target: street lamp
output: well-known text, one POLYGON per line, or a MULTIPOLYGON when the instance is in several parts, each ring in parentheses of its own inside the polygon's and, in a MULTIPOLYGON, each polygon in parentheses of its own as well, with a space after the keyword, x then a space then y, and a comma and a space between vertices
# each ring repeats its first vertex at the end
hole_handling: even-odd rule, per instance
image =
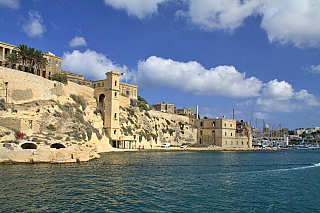
POLYGON ((5 82, 6 90, 6 105, 8 102, 8 82, 5 82))

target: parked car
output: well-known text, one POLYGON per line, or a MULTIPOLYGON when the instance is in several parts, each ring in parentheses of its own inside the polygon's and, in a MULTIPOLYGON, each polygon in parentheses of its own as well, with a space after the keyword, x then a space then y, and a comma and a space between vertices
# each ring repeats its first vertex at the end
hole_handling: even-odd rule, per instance
POLYGON ((187 145, 181 145, 180 148, 187 148, 187 145))
POLYGON ((170 147, 170 143, 165 143, 161 145, 161 147, 168 148, 170 147))

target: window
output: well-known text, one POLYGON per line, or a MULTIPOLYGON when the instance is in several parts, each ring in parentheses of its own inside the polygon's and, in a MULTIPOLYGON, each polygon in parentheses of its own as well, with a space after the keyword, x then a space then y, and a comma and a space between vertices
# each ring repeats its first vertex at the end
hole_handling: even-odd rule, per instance
POLYGON ((242 146, 243 144, 243 140, 241 144, 242 146))
POLYGON ((202 135, 202 131, 200 131, 200 135, 202 135))
POLYGON ((230 124, 230 127, 232 127, 232 124, 230 124))
POLYGON ((117 119, 117 113, 114 113, 114 119, 117 119))
POLYGON ((213 122, 212 124, 213 128, 215 126, 215 122, 213 122))
POLYGON ((236 141, 236 145, 238 145, 238 141, 236 141))
POLYGON ((97 87, 96 86, 96 84, 93 84, 93 88, 97 87))
POLYGON ((232 137, 232 132, 231 135, 232 137))
POLYGON ((226 127, 227 126, 226 122, 224 126, 226 127))
POLYGON ((215 131, 212 131, 212 136, 215 137, 215 131))
POLYGON ((114 135, 116 135, 116 130, 114 130, 114 135))
POLYGON ((227 141, 225 141, 225 145, 227 145, 227 141))
POLYGON ((104 81, 102 84, 102 87, 104 87, 104 81))
POLYGON ((233 145, 233 142, 231 140, 231 145, 233 145))
POLYGON ((117 86, 117 81, 115 81, 115 86, 117 86))
POLYGON ((203 122, 202 123, 201 121, 200 126, 203 126, 203 122))
POLYGON ((98 83, 98 87, 101 87, 101 85, 102 84, 98 83))
POLYGON ((201 137, 199 140, 200 145, 202 142, 201 137))
POLYGON ((117 97, 117 92, 115 92, 115 97, 117 97))
POLYGON ((227 132, 225 132, 225 136, 227 136, 227 132))

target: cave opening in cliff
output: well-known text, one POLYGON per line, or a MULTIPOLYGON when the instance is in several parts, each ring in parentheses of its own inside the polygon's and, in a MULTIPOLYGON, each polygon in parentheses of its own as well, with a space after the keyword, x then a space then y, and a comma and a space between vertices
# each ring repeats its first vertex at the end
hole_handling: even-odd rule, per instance
POLYGON ((21 145, 21 148, 24 149, 37 149, 37 145, 33 143, 25 143, 21 145))
POLYGON ((54 148, 58 149, 62 148, 66 148, 63 144, 57 143, 55 143, 51 145, 50 148, 54 148))

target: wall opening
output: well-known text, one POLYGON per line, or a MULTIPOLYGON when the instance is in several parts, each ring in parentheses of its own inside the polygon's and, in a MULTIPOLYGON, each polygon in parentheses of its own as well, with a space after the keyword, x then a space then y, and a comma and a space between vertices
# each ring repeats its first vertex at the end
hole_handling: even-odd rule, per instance
POLYGON ((105 95, 103 94, 102 93, 99 97, 99 107, 104 107, 104 105, 105 95))
POLYGON ((50 145, 50 148, 54 148, 58 149, 62 148, 66 148, 63 144, 57 143, 53 143, 55 144, 50 145))
POLYGON ((33 143, 25 143, 21 145, 21 148, 24 149, 37 149, 37 145, 33 143))

